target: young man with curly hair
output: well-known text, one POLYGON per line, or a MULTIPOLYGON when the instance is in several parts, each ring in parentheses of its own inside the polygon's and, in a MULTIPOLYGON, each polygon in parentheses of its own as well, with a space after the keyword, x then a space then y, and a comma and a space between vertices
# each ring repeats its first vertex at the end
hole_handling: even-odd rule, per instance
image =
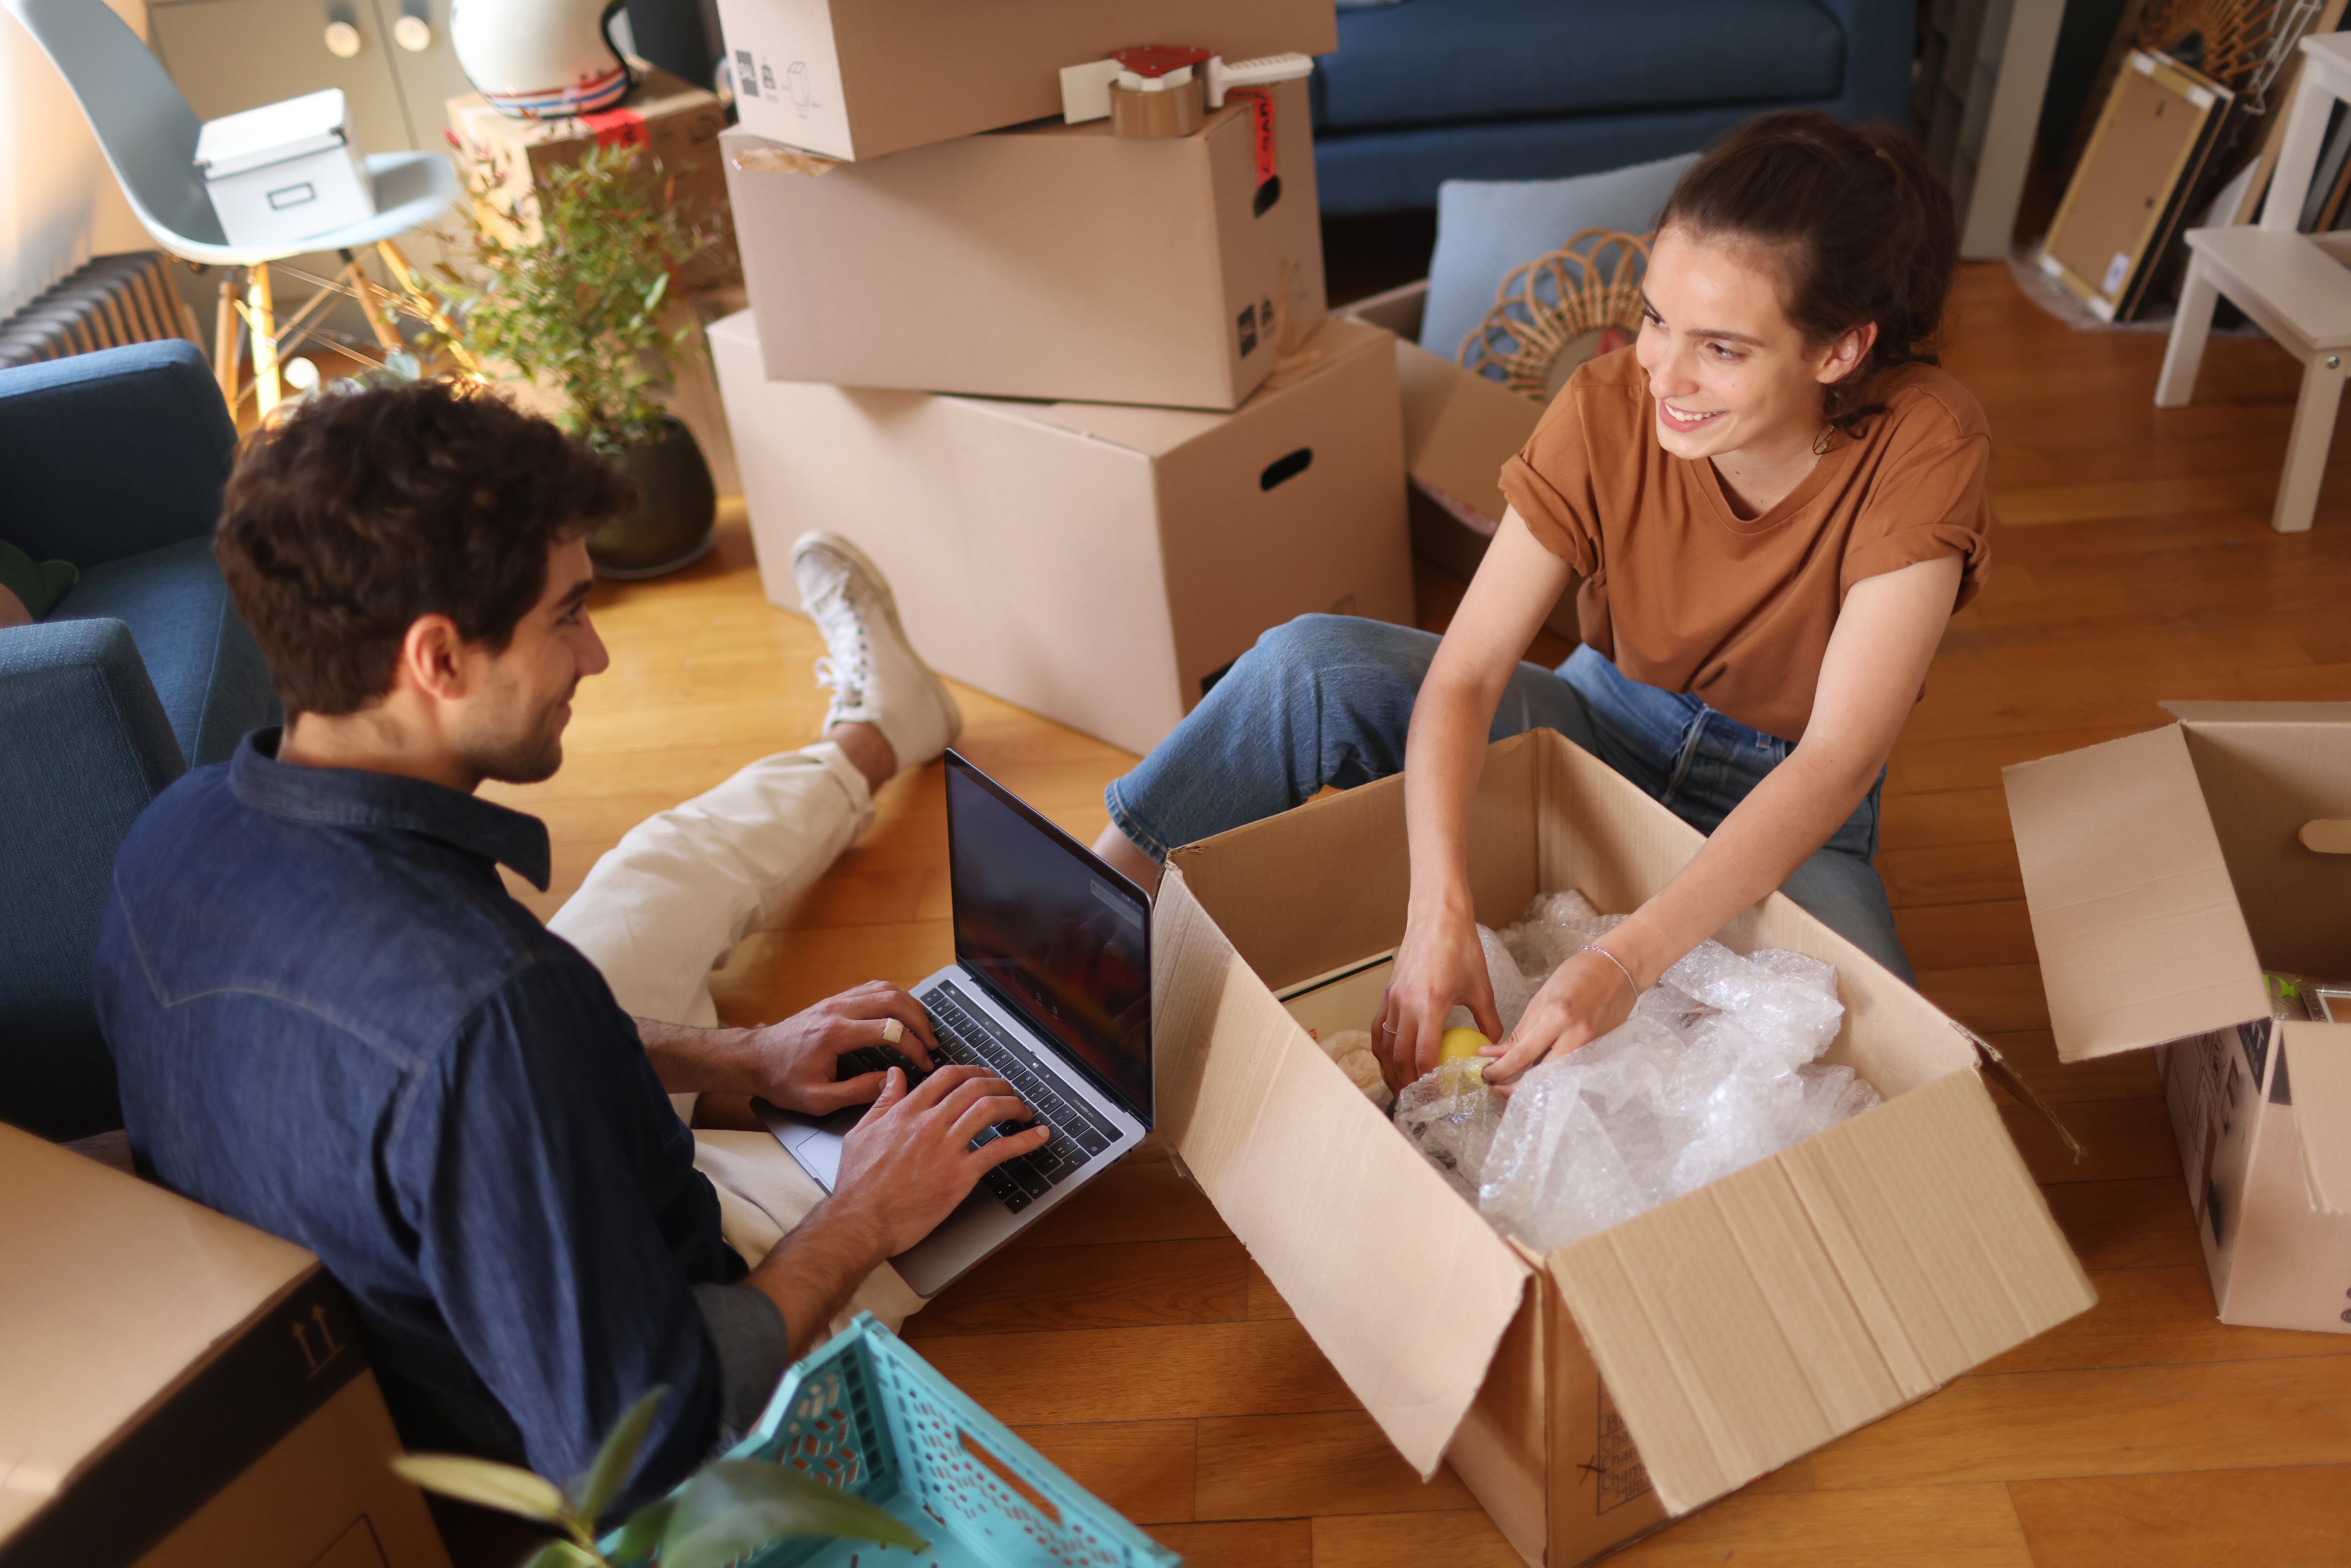
POLYGON ((394 1416, 412 1446, 464 1448, 568 1477, 649 1387, 669 1386, 632 1492, 666 1488, 758 1414, 782 1368, 853 1303, 894 1321, 919 1304, 884 1261, 928 1232, 993 1165, 1037 1147, 1041 1128, 969 1148, 978 1129, 1029 1115, 1002 1080, 949 1065, 911 1090, 898 1070, 835 1082, 839 1055, 889 1040, 925 1068, 931 1028, 920 1005, 894 986, 866 985, 766 1029, 718 1030, 707 977, 753 924, 802 892, 872 819, 872 792, 899 768, 935 758, 961 725, 952 697, 908 645, 885 583, 844 540, 811 534, 794 551, 801 592, 828 641, 834 699, 820 743, 758 761, 710 792, 634 828, 545 928, 504 889, 499 864, 545 888, 550 847, 540 821, 478 798, 482 781, 538 782, 557 772, 574 689, 610 663, 584 607, 593 580, 584 538, 635 504, 630 486, 584 446, 491 396, 429 384, 320 398, 252 438, 228 486, 215 547, 236 605, 268 658, 288 719, 169 788, 126 840, 102 919, 97 993, 136 1157, 165 1186, 315 1250, 353 1299, 394 1416), (690 1131, 695 1093, 746 1110, 749 1095, 816 1113, 872 1101, 827 1198, 762 1131, 690 1131))

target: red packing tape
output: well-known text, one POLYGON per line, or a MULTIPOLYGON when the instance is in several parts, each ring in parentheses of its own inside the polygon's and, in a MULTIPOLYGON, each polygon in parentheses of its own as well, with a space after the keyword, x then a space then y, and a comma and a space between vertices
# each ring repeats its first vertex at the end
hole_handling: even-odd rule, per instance
POLYGON ((1228 99, 1248 99, 1252 106, 1256 183, 1260 188, 1278 175, 1278 167, 1275 134, 1275 106, 1270 92, 1259 89, 1231 89, 1227 93, 1228 99))
POLYGON ((579 117, 595 136, 598 145, 604 148, 648 146, 650 141, 644 118, 640 112, 624 108, 579 117))

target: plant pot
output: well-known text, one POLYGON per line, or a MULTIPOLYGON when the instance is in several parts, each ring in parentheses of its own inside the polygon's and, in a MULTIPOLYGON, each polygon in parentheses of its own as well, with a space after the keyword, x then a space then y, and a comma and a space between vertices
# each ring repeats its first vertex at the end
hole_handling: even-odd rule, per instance
POLYGON ((619 579, 641 579, 662 575, 691 564, 710 549, 717 497, 709 467, 692 433, 675 418, 665 418, 662 435, 653 443, 622 449, 609 460, 638 486, 642 500, 634 515, 605 525, 588 538, 587 548, 600 575, 619 579))

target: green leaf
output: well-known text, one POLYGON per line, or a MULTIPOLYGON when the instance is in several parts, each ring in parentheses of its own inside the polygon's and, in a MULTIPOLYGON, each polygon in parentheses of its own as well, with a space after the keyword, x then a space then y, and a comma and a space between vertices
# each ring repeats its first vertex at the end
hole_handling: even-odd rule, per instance
POLYGON ((577 1517, 591 1524, 608 1510, 632 1474, 652 1420, 669 1389, 658 1385, 643 1396, 620 1420, 604 1440, 588 1469, 573 1482, 569 1495, 577 1517))
POLYGON ((852 1537, 923 1551, 928 1543, 881 1508, 773 1463, 758 1460, 720 1460, 704 1469, 683 1488, 662 1542, 661 1568, 719 1568, 780 1538, 791 1536, 852 1537))
POLYGON ((560 1540, 549 1542, 524 1563, 520 1568, 611 1568, 601 1555, 592 1554, 570 1541, 560 1540))
POLYGON ((423 1489, 485 1507, 542 1521, 562 1523, 566 1518, 564 1496, 554 1484, 529 1471, 509 1465, 460 1455, 428 1453, 400 1457, 391 1462, 396 1472, 423 1489))
POLYGON ((672 1497, 660 1500, 636 1511, 622 1527, 614 1540, 612 1556, 622 1563, 642 1562, 653 1556, 674 1511, 675 1500, 672 1497))

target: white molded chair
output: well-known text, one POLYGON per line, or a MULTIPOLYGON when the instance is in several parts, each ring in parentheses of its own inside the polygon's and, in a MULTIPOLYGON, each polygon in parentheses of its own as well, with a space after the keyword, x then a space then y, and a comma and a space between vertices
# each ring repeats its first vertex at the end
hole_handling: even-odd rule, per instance
POLYGON ((2307 531, 2313 525, 2351 348, 2351 233, 2302 235, 2296 229, 2335 101, 2351 102, 2351 33, 2306 36, 2299 45, 2307 57, 2291 108, 2285 137, 2258 225, 2189 230, 2189 265, 2154 399, 2158 407, 2182 407, 2190 402, 2217 301, 2222 295, 2304 364, 2304 377, 2272 521, 2276 532, 2307 531))
POLYGON ((437 152, 401 152, 367 157, 379 208, 372 217, 287 246, 255 249, 228 244, 193 159, 201 123, 158 59, 103 0, 0 0, 43 49, 72 91, 139 220, 164 249, 183 258, 246 271, 246 299, 235 301, 235 272, 223 281, 214 370, 233 412, 241 397, 236 313, 242 310, 253 337, 256 400, 265 415, 279 402, 278 355, 282 340, 293 340, 311 310, 333 296, 327 290, 281 329, 272 306, 268 265, 296 254, 340 251, 346 266, 332 287, 355 294, 381 346, 392 350, 402 343, 383 308, 388 298, 446 329, 436 300, 418 285, 393 240, 443 216, 461 193, 451 162, 437 152), (354 247, 373 246, 404 295, 396 295, 370 280, 351 255, 354 247))

